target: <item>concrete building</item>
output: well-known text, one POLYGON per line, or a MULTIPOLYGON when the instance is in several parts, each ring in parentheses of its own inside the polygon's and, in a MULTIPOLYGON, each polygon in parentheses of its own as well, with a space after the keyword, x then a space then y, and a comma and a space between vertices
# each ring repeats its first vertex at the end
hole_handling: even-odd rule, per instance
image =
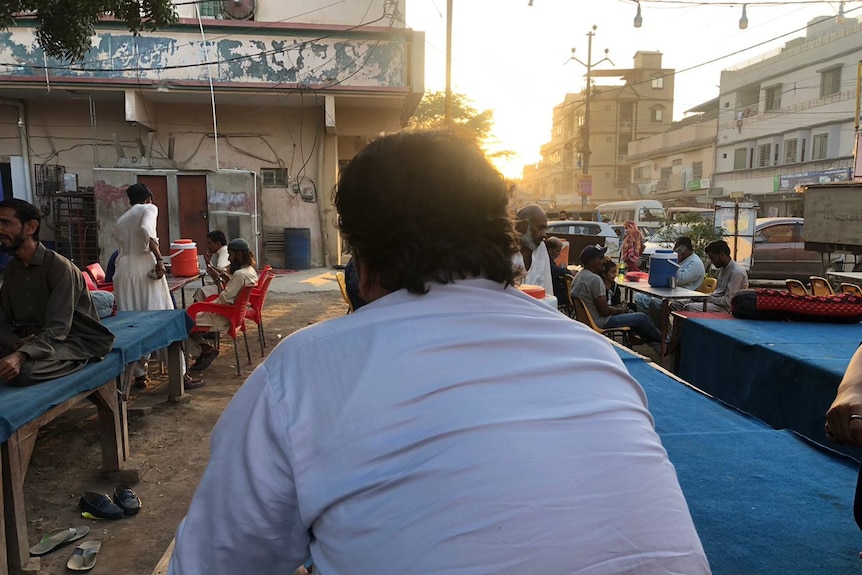
POLYGON ((854 140, 855 90, 858 61, 862 60, 862 26, 857 19, 839 23, 838 18, 822 17, 809 22, 805 36, 790 40, 783 47, 721 73, 715 171, 712 184, 716 199, 734 196, 758 201, 762 216, 802 215, 802 200, 793 190, 798 184, 846 180, 850 178, 854 140))
POLYGON ((152 189, 160 209, 159 233, 162 246, 181 237, 198 241, 200 254, 206 231, 218 228, 251 241, 260 262, 283 268, 291 255, 314 266, 335 263, 340 253, 330 198, 341 163, 347 161, 373 134, 401 128, 424 93, 424 34, 405 28, 405 0, 347 0, 337 3, 273 0, 222 0, 200 3, 176 2, 180 21, 168 29, 134 36, 116 22, 101 22, 88 57, 71 64, 47 58, 35 40, 33 19, 23 18, 0 36, 0 179, 5 194, 32 200, 48 213, 43 237, 82 266, 99 259, 104 265, 116 243, 111 234, 113 223, 128 207, 123 189, 133 182, 144 182, 152 189))
POLYGON ((707 207, 711 206, 712 185, 711 180, 715 158, 715 142, 718 118, 718 100, 714 99, 687 111, 691 116, 671 124, 667 131, 629 143, 627 159, 631 166, 633 193, 645 199, 655 199, 661 201, 665 207, 674 206, 692 206, 707 207))
POLYGON ((603 83, 594 82, 591 93, 589 130, 585 130, 586 91, 567 94, 563 102, 554 108, 551 140, 541 147, 542 160, 539 165, 525 167, 523 184, 532 196, 541 196, 550 209, 567 209, 570 213, 591 209, 600 203, 631 198, 631 174, 626 158, 629 142, 666 130, 671 124, 674 94, 674 69, 662 68, 662 53, 639 51, 634 55, 634 67, 629 69, 592 70, 593 79, 604 79, 603 83), (590 152, 588 178, 583 178, 584 154, 588 148, 590 152), (585 136, 589 133, 589 149, 585 136))

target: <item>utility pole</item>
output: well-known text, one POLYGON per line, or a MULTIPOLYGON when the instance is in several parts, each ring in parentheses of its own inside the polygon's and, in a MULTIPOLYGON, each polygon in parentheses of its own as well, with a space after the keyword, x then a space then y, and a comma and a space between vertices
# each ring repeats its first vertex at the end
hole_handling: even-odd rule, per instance
MULTIPOLYGON (((584 124, 579 130, 579 135, 582 159, 582 172, 583 176, 587 176, 589 172, 590 157, 591 153, 590 146, 591 94, 592 90, 591 79, 592 68, 606 60, 613 65, 613 62, 607 57, 609 50, 605 48, 605 56, 600 60, 596 62, 592 62, 592 41, 598 26, 593 25, 591 30, 586 34, 588 38, 588 46, 587 63, 583 62, 574 55, 576 50, 575 47, 571 49, 572 54, 569 60, 574 60, 586 68, 586 82, 584 124)), ((583 210, 586 206, 586 194, 581 193, 583 210)), ((588 178, 581 178, 585 180, 588 178)))
POLYGON ((452 22, 453 0, 447 0, 446 42, 446 61, 445 80, 446 84, 445 89, 444 122, 447 127, 451 125, 452 117, 452 99, 451 78, 452 56, 452 22))

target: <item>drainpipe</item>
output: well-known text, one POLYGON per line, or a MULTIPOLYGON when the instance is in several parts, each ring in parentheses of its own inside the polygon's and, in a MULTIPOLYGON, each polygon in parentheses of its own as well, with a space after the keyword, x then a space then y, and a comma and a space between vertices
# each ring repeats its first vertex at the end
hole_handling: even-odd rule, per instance
POLYGON ((332 264, 328 244, 329 238, 329 231, 324 200, 320 192, 323 188, 324 160, 324 153, 326 146, 326 135, 325 130, 318 150, 317 165, 318 191, 316 199, 318 206, 318 213, 321 230, 321 237, 323 261, 323 266, 328 267, 332 264))
POLYGON ((18 125, 22 158, 25 164, 26 174, 24 196, 28 202, 33 203, 32 167, 30 163, 29 142, 27 127, 25 104, 21 101, 4 99, 0 99, 0 105, 14 107, 18 110, 18 125))

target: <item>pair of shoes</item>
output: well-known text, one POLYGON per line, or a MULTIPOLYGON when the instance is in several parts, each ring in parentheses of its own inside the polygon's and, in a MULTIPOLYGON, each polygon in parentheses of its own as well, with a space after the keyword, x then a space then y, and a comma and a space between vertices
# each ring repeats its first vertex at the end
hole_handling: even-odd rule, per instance
POLYGON ((40 539, 38 544, 30 548, 30 556, 43 556, 67 544, 82 538, 86 536, 91 529, 87 526, 81 526, 70 528, 63 528, 52 530, 40 539))
POLYGON ((135 388, 140 389, 146 389, 148 386, 148 377, 146 374, 141 376, 135 377, 134 384, 135 388))
POLYGON ((101 541, 93 540, 89 540, 78 545, 72 555, 67 562, 67 568, 76 571, 86 571, 90 570, 95 566, 97 555, 100 550, 101 545, 101 541))
POLYGON ((219 354, 219 350, 215 348, 211 348, 211 350, 206 352, 202 352, 198 357, 194 365, 189 368, 192 371, 201 371, 205 369, 211 365, 211 364, 219 354))
POLYGON ((183 376, 184 389, 188 390, 200 388, 206 385, 206 381, 200 378, 194 378, 187 373, 183 376))

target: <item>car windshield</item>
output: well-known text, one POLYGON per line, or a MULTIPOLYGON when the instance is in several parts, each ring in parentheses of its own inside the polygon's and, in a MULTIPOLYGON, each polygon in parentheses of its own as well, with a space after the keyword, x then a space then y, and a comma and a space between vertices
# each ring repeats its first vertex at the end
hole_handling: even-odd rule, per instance
POLYGON ((639 214, 639 220, 642 222, 660 222, 665 219, 665 214, 663 208, 641 208, 639 214))
POLYGON ((673 242, 679 237, 683 235, 688 231, 687 226, 677 225, 660 228, 654 235, 650 237, 647 241, 652 243, 673 242))

